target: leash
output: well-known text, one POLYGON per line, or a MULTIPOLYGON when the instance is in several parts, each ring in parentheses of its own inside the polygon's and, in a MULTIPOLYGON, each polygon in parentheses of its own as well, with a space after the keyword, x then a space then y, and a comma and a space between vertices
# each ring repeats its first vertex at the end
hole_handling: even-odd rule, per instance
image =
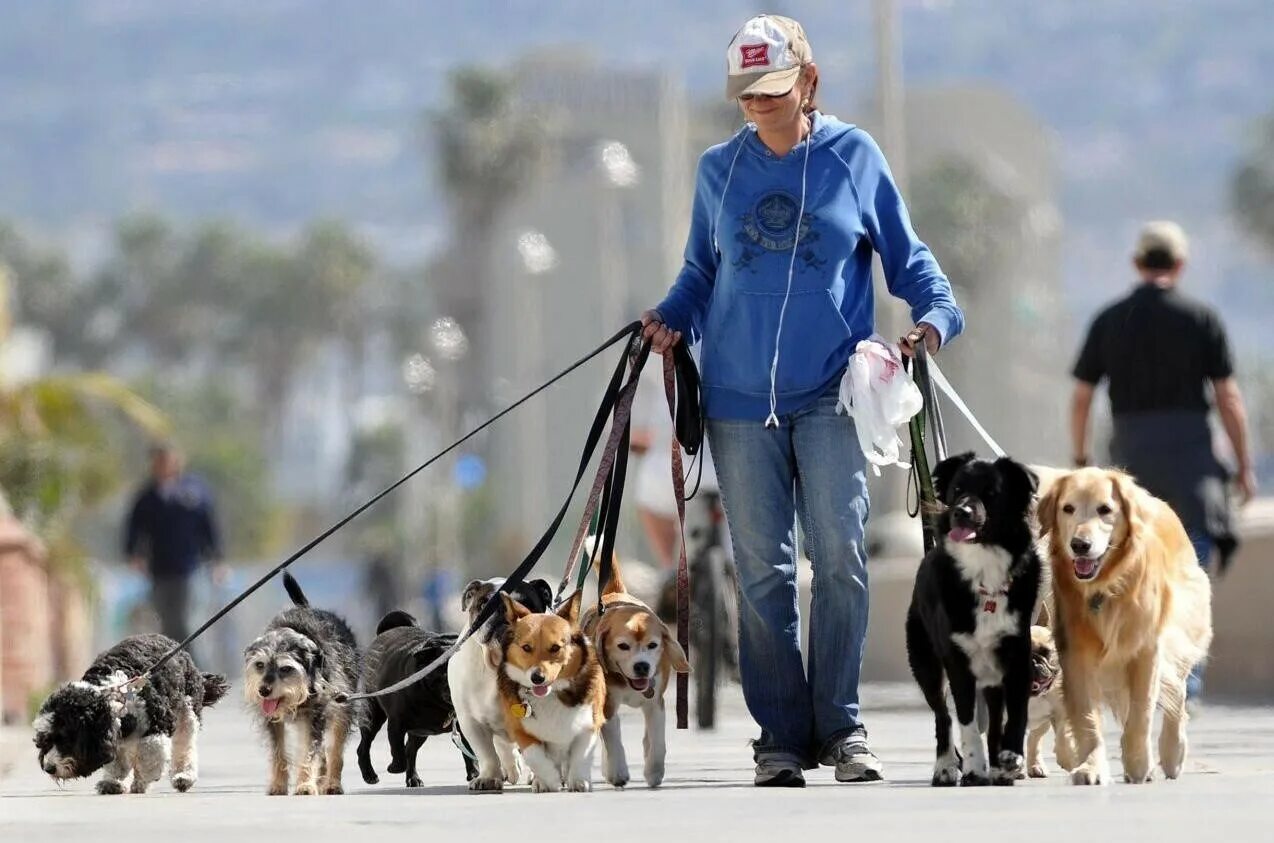
POLYGON ((916 344, 911 372, 923 398, 924 409, 909 421, 911 448, 911 474, 908 484, 915 483, 917 496, 915 509, 910 514, 921 518, 925 552, 930 551, 937 543, 936 526, 933 515, 937 502, 925 442, 927 429, 931 433, 937 463, 947 459, 948 451, 945 429, 938 400, 938 390, 942 392, 965 418, 997 457, 1005 457, 1006 453, 984 428, 930 356, 924 342, 916 344))
MULTIPOLYGON (((633 322, 557 374, 443 449, 387 487, 313 539, 251 585, 173 648, 140 675, 127 681, 124 685, 141 684, 243 601, 280 573, 374 505, 458 447, 620 342, 632 343, 640 338, 641 322, 633 322)), ((576 483, 591 456, 601 429, 619 391, 618 383, 627 357, 627 351, 620 367, 612 378, 606 397, 599 409, 576 483)), ((499 602, 497 592, 483 609, 479 621, 484 623, 494 611, 494 604, 499 602)), ((554 531, 565 513, 565 506, 553 525, 554 531)), ((519 571, 525 566, 528 572, 530 567, 525 560, 519 571)), ((540 555, 544 551, 537 546, 540 555)))
MULTIPOLYGON (((689 653, 689 633, 690 595, 688 565, 685 535, 685 494, 683 464, 680 443, 675 438, 671 445, 671 471, 679 525, 680 548, 676 574, 676 593, 677 639, 684 653, 689 653)), ((688 729, 688 703, 689 675, 679 671, 676 675, 675 705, 676 717, 676 729, 681 730, 688 729)), ((675 422, 681 405, 677 391, 677 380, 674 359, 665 354, 664 363, 664 386, 670 412, 675 422)))
MULTIPOLYGON (((487 601, 474 621, 449 649, 425 667, 389 686, 372 692, 336 695, 338 704, 381 697, 404 690, 444 665, 470 637, 478 632, 496 612, 503 610, 501 595, 520 585, 543 556, 560 526, 579 487, 599 443, 608 418, 615 414, 606 450, 613 450, 610 469, 597 475, 609 493, 605 515, 597 514, 603 530, 603 543, 599 577, 603 588, 613 574, 611 562, 625 474, 629 427, 626 407, 630 409, 640 373, 650 353, 650 343, 640 339, 641 324, 635 323, 626 330, 631 342, 617 366, 595 417, 572 485, 558 513, 532 550, 487 601), (634 358, 629 349, 639 343, 640 350, 634 358)), ((698 376, 692 356, 679 345, 674 358, 678 396, 686 396, 685 405, 679 403, 675 413, 678 432, 697 451, 702 441, 703 422, 698 403, 698 376)), ((585 526, 591 522, 594 513, 587 513, 583 520, 585 526)), ((568 564, 578 558, 577 548, 568 559, 568 564)), ((581 583, 589 571, 586 567, 581 575, 581 583)))

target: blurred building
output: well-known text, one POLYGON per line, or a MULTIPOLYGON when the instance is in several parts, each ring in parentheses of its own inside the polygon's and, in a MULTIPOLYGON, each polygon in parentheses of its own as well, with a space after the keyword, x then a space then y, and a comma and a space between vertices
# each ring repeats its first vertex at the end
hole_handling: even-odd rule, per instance
MULTIPOLYGON (((679 77, 669 73, 617 70, 572 58, 530 57, 514 67, 520 104, 545 122, 550 137, 542 174, 504 213, 494 261, 492 295, 486 297, 485 321, 492 346, 487 376, 499 406, 527 391, 658 301, 678 270, 689 215, 695 157, 689 137, 690 105, 679 77)), ((491 435, 491 478, 499 492, 497 507, 520 546, 527 546, 548 522, 572 480, 591 419, 618 353, 617 349, 524 408, 491 435)))
MULTIPOLYGON (((987 430, 1011 454, 1027 461, 1061 464, 1070 457, 1067 424, 1070 390, 1069 370, 1075 350, 1074 327, 1069 324, 1062 286, 1061 217, 1056 205, 1057 155, 1054 133, 1017 100, 1003 90, 980 87, 918 88, 906 91, 907 156, 910 175, 910 201, 915 205, 918 191, 940 189, 942 185, 924 184, 924 175, 945 162, 967 165, 982 183, 979 187, 997 200, 985 219, 969 219, 966 230, 919 232, 942 257, 944 239, 980 238, 983 242, 969 252, 986 257, 967 278, 953 279, 967 319, 965 335, 942 356, 943 369, 987 430)), ((970 447, 985 453, 985 445, 949 404, 944 413, 952 448, 970 447)), ((928 197, 926 204, 944 201, 958 205, 965 197, 928 197)))

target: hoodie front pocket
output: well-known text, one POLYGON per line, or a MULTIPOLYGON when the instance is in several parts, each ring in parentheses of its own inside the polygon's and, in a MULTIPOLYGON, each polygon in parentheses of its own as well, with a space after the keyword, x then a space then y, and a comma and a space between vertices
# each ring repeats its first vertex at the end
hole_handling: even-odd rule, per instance
MULTIPOLYGON (((710 312, 704 337, 703 374, 705 385, 753 395, 769 395, 770 376, 784 293, 739 291, 720 307, 710 312)), ((826 288, 812 291, 791 292, 784 317, 776 380, 776 394, 799 393, 821 387, 846 363, 851 332, 826 288)))

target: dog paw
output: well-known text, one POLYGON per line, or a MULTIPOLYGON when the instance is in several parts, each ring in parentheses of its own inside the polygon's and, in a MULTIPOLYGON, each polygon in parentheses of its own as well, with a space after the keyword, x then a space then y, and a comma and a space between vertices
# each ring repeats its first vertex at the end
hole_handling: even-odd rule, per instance
POLYGON ((298 785, 294 791, 294 795, 299 796, 310 796, 318 794, 318 790, 315 784, 305 784, 303 785, 298 785))
POLYGON ((533 793, 557 792, 561 790, 561 785, 557 782, 553 782, 545 780, 537 776, 531 781, 531 789, 533 793))
POLYGON ((568 790, 571 792, 590 792, 592 786, 590 781, 586 779, 572 779, 568 785, 568 790))
POLYGON ((621 776, 617 775, 607 775, 606 780, 609 784, 618 789, 621 789, 628 785, 630 781, 629 777, 626 775, 621 776))
POLYGON ((402 774, 406 772, 406 765, 405 761, 399 760, 394 760, 388 765, 386 769, 388 773, 396 775, 402 774))
POLYGON ((411 775, 406 778, 405 785, 408 788, 419 788, 423 786, 423 782, 418 775, 411 775))
POLYGON ((375 785, 379 783, 379 776, 373 771, 362 771, 362 777, 365 783, 369 785, 375 785))
POLYGON ((189 791, 194 785, 196 781, 195 776, 184 773, 175 775, 171 778, 171 784, 176 791, 184 793, 189 791))
POLYGON ((1144 784, 1154 782, 1154 775, 1153 770, 1148 770, 1139 777, 1125 771, 1124 778, 1125 783, 1134 784, 1144 784))
POLYGON ((498 792, 503 790, 503 780, 496 778, 489 778, 479 777, 469 781, 469 790, 476 792, 498 792))
POLYGON ((988 786, 991 782, 988 776, 982 773, 974 771, 970 771, 963 774, 961 781, 961 786, 966 787, 977 787, 988 786))
POLYGON ((662 765, 656 767, 647 767, 644 771, 644 780, 648 788, 654 789, 660 787, 663 781, 665 773, 662 765))
POLYGON ((1025 778, 1023 757, 1012 750, 1002 750, 996 760, 996 765, 992 773, 993 782, 1000 785, 1011 784, 1018 779, 1025 778))
POLYGON ((1047 778, 1049 774, 1049 771, 1046 765, 1042 762, 1037 762, 1029 767, 1027 774, 1030 778, 1040 779, 1047 778))
POLYGON ((98 781, 96 788, 97 793, 101 795, 119 795, 124 793, 125 789, 122 782, 111 780, 98 781))
POLYGON ((1074 770, 1071 774, 1071 779, 1073 784, 1079 786, 1095 786, 1109 784, 1109 777, 1091 765, 1082 765, 1074 770))
POLYGON ((140 795, 145 794, 149 787, 149 782, 142 781, 135 776, 129 790, 129 794, 140 795))
POLYGON ((931 785, 935 787, 954 787, 961 781, 961 774, 958 760, 951 758, 940 758, 935 764, 931 785))

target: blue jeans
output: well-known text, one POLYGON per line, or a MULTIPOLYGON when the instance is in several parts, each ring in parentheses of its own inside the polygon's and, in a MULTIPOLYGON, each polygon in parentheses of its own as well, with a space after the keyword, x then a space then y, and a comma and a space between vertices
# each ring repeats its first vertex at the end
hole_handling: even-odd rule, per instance
POLYGON ((762 734, 754 745, 754 755, 784 757, 812 768, 831 745, 860 727, 858 686, 867 627, 869 602, 864 533, 868 510, 866 463, 850 418, 836 413, 837 394, 834 386, 809 407, 784 416, 778 429, 766 429, 761 421, 708 420, 707 429, 732 540, 740 592, 740 670, 745 701, 762 734), (807 674, 802 661, 796 564, 798 558, 795 523, 799 515, 814 570, 807 674))
MULTIPOLYGON (((1206 571, 1209 567, 1213 544, 1211 539, 1206 532, 1189 531, 1189 537, 1200 565, 1206 571)), ((1202 690, 1204 667, 1202 663, 1196 665, 1192 670, 1187 681, 1187 700, 1193 700, 1200 697, 1202 690)))

